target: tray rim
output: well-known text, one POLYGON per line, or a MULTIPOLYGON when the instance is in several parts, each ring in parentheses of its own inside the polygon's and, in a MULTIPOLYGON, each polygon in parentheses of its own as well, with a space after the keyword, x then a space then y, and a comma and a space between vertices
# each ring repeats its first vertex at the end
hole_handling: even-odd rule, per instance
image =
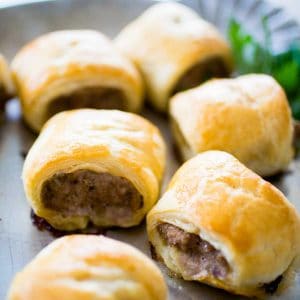
MULTIPOLYGON (((52 3, 55 1, 60 1, 58 0, 25 0, 27 1, 19 0, 3 0, 5 1, 0 1, 0 11, 6 9, 11 9, 19 7, 28 7, 31 5, 43 5, 43 3, 52 3)), ((277 5, 271 2, 263 0, 257 0, 257 2, 266 3, 271 5, 273 10, 277 9, 286 13, 287 13, 291 20, 296 21, 298 27, 299 25, 298 20, 295 18, 290 14, 288 12, 285 8, 277 5)), ((152 0, 150 1, 154 3, 159 2, 167 2, 164 0, 152 0)), ((181 0, 175 2, 183 2, 184 4, 184 0, 180 1, 181 0)), ((139 1, 144 2, 144 0, 139 1)), ((85 1, 89 1, 87 0, 82 0, 85 1)))

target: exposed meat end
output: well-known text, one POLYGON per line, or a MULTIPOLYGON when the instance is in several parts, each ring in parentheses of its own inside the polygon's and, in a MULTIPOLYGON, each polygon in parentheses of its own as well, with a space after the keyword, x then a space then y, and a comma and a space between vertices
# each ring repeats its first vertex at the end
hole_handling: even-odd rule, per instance
POLYGON ((143 197, 128 179, 121 177, 112 175, 108 173, 99 173, 88 170, 78 170, 71 173, 59 173, 54 175, 43 184, 41 192, 41 197, 43 205, 47 208, 58 212, 65 216, 89 216, 92 222, 100 218, 104 219, 109 223, 118 226, 125 222, 129 222, 134 214, 143 207, 143 197))
POLYGON ((211 274, 217 278, 225 278, 228 274, 230 270, 228 263, 220 251, 216 249, 208 242, 202 239, 198 235, 186 232, 174 225, 166 223, 162 223, 157 226, 158 233, 165 243, 171 247, 175 247, 179 252, 179 256, 177 262, 187 275, 192 276, 198 274, 211 274))
POLYGON ((212 78, 216 78, 229 77, 230 73, 222 58, 215 56, 216 57, 211 57, 204 60, 193 66, 185 72, 185 74, 180 78, 175 87, 172 94, 188 89, 193 88, 197 86, 207 80, 212 78))

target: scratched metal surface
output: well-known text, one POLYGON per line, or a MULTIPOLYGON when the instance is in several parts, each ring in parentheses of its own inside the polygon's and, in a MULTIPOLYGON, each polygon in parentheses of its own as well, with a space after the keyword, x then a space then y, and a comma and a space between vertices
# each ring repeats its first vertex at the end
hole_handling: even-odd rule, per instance
MULTIPOLYGON (((45 246, 54 238, 47 232, 40 232, 32 224, 30 218, 30 209, 25 198, 20 177, 23 163, 22 152, 26 152, 34 141, 35 137, 22 123, 18 103, 16 99, 8 103, 5 114, 2 118, 0 124, 0 299, 4 299, 12 277, 20 270, 45 246)), ((112 37, 127 23, 155 1, 147 0, 105 0, 101 1, 93 0, 84 1, 76 0, 66 0, 64 1, 43 1, 38 3, 6 7, 8 1, 0 2, 0 51, 10 59, 24 43, 45 32, 61 29, 69 29, 92 28, 102 31, 112 37)), ((290 40, 295 38, 300 34, 297 25, 285 12, 278 10, 266 3, 258 0, 206 0, 183 1, 194 8, 210 21, 214 23, 225 33, 227 21, 232 13, 238 18, 245 21, 246 26, 254 30, 258 37, 261 31, 258 25, 261 15, 268 15, 273 33, 276 38, 276 46, 279 51, 290 40)), ((170 299, 244 299, 201 284, 181 281, 169 278, 162 267, 169 287, 170 299)), ((290 165, 289 171, 283 175, 275 177, 271 181, 300 209, 300 157, 290 165)), ((133 229, 108 231, 108 236, 133 244, 144 252, 149 255, 145 226, 143 224, 133 229)), ((166 118, 149 110, 144 112, 146 116, 160 127, 169 146, 168 163, 164 186, 179 165, 172 149, 172 142, 166 118)), ((269 297, 273 299, 300 299, 300 278, 296 272, 291 278, 289 287, 279 294, 269 297)))

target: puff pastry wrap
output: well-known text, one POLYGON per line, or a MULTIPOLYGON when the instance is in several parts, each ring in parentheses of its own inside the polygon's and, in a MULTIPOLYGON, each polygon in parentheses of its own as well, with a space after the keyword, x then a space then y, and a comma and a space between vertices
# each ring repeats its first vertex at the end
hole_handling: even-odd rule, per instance
MULTIPOLYGON (((141 72, 145 81, 146 86, 149 99, 158 110, 166 111, 169 98, 173 93, 176 86, 181 77, 192 67, 209 59, 214 58, 218 58, 222 63, 228 74, 231 72, 232 66, 231 52, 226 42, 218 32, 215 27, 202 19, 191 9, 181 4, 175 3, 163 3, 152 6, 134 21, 125 27, 115 39, 116 45, 134 61, 141 72)), ((219 77, 212 74, 210 77, 219 77)))
POLYGON ((195 280, 239 294, 248 296, 263 295, 263 285, 271 282, 288 269, 292 261, 299 252, 299 216, 295 209, 278 189, 247 168, 229 153, 218 151, 209 151, 199 154, 182 165, 172 178, 167 190, 158 202, 147 215, 147 225, 148 237, 156 252, 170 270, 188 280, 195 280), (175 247, 168 246, 163 240, 158 232, 158 224, 166 223, 174 225, 186 232, 199 236, 220 252, 226 260, 228 265, 228 273, 222 278, 216 277, 212 274, 203 270, 191 275, 187 269, 190 264, 186 262, 181 264, 179 252, 175 247))
POLYGON ((271 77, 267 75, 250 74, 233 79, 224 79, 212 80, 194 89, 175 95, 170 101, 170 112, 174 136, 185 161, 197 153, 209 150, 222 150, 232 154, 248 167, 262 176, 269 176, 285 169, 291 160, 294 153, 292 145, 293 135, 293 126, 290 108, 285 93, 278 83, 271 77))
MULTIPOLYGON (((134 114, 113 110, 100 110, 82 109, 59 113, 51 118, 46 124, 28 154, 25 161, 22 175, 25 192, 30 204, 37 215, 44 218, 55 228, 65 230, 83 229, 88 225, 89 219, 97 226, 117 226, 126 227, 137 225, 157 200, 159 193, 161 181, 165 165, 165 145, 158 129, 144 118, 134 114), (118 219, 118 216, 113 216, 106 220, 98 214, 93 218, 87 213, 66 215, 46 206, 42 198, 42 192, 43 184, 57 174, 63 174, 75 173, 79 170, 87 170, 100 173, 107 173, 113 176, 121 177, 133 186, 143 198, 143 205, 133 212, 131 217, 124 220, 118 219)), ((111 198, 115 196, 116 186, 110 185, 101 187, 109 193, 106 197, 108 201, 107 206, 111 205, 111 198)), ((72 199, 68 204, 71 209, 75 204, 72 199)), ((63 205, 68 199, 66 195, 65 199, 61 199, 63 205)), ((71 193, 74 185, 67 194, 71 193)), ((123 203, 125 207, 130 204, 123 203)), ((103 200, 100 196, 99 203, 103 200)), ((85 203, 81 203, 84 209, 85 203)), ((91 187, 95 189, 94 183, 91 187)), ((113 212, 117 211, 118 206, 113 212)))
POLYGON ((116 300, 120 299, 135 300, 167 300, 167 289, 162 274, 156 265, 147 257, 135 248, 124 243, 101 236, 83 235, 71 235, 56 240, 45 248, 19 273, 15 277, 11 285, 7 300, 106 300, 116 300))
MULTIPOLYGON (((34 130, 39 131, 44 123, 49 117, 49 106, 56 98, 67 96, 86 88, 109 88, 121 91, 124 97, 125 105, 124 110, 135 112, 140 110, 143 98, 143 88, 141 79, 139 73, 131 62, 115 48, 110 40, 102 34, 98 32, 89 30, 69 30, 49 33, 38 38, 31 42, 19 51, 12 63, 12 68, 15 81, 18 89, 18 93, 21 100, 24 117, 27 122, 34 130)), ((106 99, 104 95, 104 99, 100 99, 104 107, 96 107, 94 102, 92 108, 108 108, 119 109, 119 107, 110 107, 109 104, 105 104, 106 99)), ((73 108, 83 108, 78 103, 73 108)), ((73 102, 72 98, 68 101, 73 102)), ((95 94, 90 97, 94 98, 95 94)))
POLYGON ((11 73, 8 65, 4 57, 0 54, 0 108, 4 106, 5 101, 12 97, 14 97, 13 96, 15 92, 14 85, 12 79, 11 73))

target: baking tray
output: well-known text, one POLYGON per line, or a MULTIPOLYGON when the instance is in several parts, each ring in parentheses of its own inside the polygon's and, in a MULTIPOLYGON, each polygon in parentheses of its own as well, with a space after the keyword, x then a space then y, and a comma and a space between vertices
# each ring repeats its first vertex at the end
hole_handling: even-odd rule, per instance
MULTIPOLYGON (((0 299, 4 299, 11 280, 15 274, 20 270, 44 247, 55 238, 47 231, 40 232, 32 223, 30 217, 30 208, 26 201, 20 176, 25 155, 36 137, 23 123, 21 119, 18 101, 14 99, 7 104, 6 113, 2 118, 0 126, 0 277, 0 299)), ((144 0, 66 0, 64 1, 36 1, 16 6, 14 1, 0 1, 0 52, 4 53, 8 58, 12 58, 19 48, 34 37, 50 31, 62 29, 97 29, 112 37, 116 35, 122 27, 156 1, 144 0)), ((244 22, 245 26, 254 31, 258 38, 261 32, 259 25, 262 16, 268 16, 276 47, 276 51, 282 49, 292 40, 299 37, 299 27, 283 10, 272 7, 269 3, 258 0, 192 0, 183 2, 197 10, 203 17, 217 25, 223 33, 232 14, 238 19, 244 22)), ((202 284, 169 278, 164 267, 160 266, 163 271, 169 287, 169 299, 180 299, 247 299, 242 297, 235 296, 202 284)), ((300 156, 291 163, 287 172, 270 179, 288 198, 300 210, 300 156)), ((179 165, 174 149, 166 117, 145 108, 143 115, 159 126, 168 145, 168 160, 163 189, 179 165)), ((132 244, 150 256, 144 223, 139 226, 129 229, 116 229, 107 231, 107 236, 132 244)), ((290 272, 288 287, 269 298, 271 299, 300 299, 300 273, 290 272)))

